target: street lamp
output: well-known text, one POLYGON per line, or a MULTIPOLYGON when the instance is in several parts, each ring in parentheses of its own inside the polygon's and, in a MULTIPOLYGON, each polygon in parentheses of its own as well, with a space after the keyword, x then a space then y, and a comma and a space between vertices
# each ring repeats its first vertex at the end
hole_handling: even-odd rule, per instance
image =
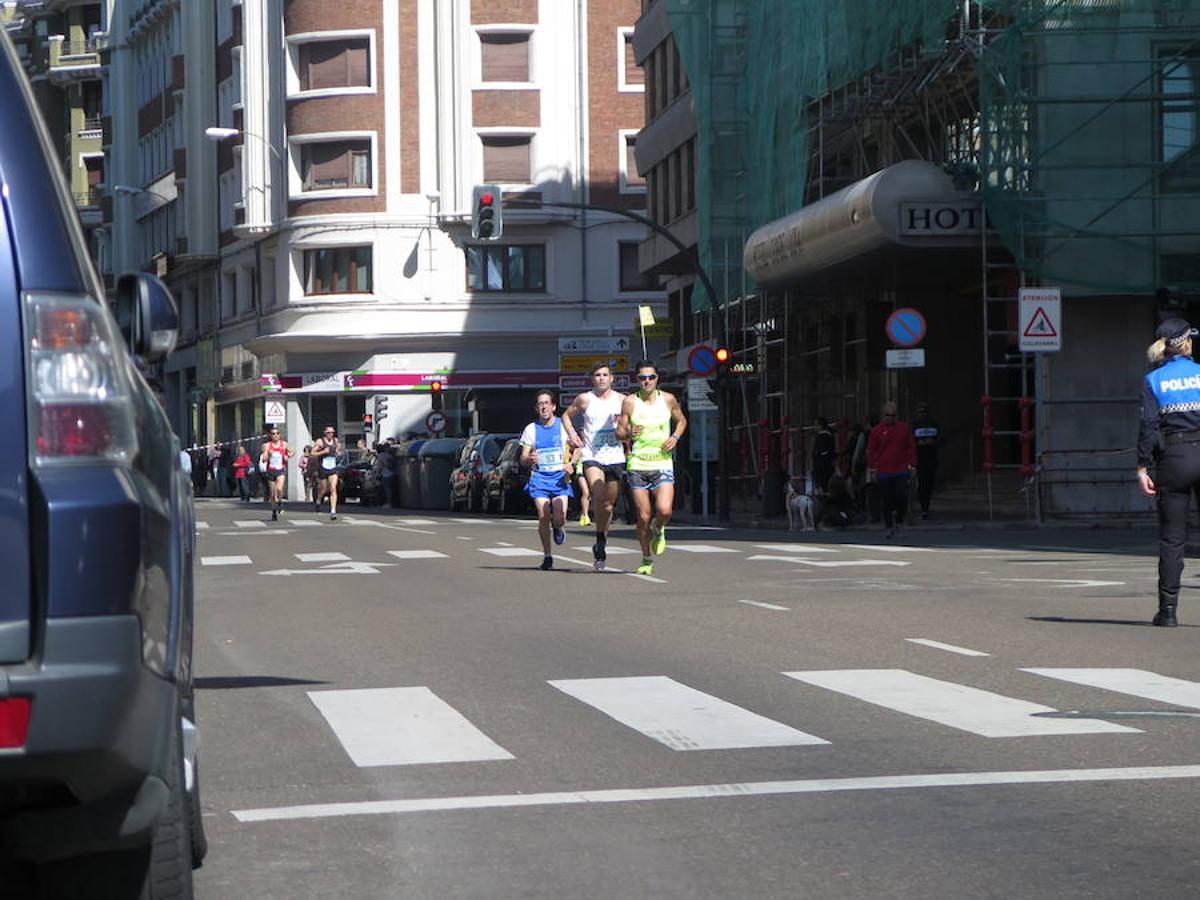
POLYGON ((109 187, 110 193, 133 196, 144 194, 159 198, 165 202, 172 202, 177 198, 168 196, 156 191, 146 188, 121 184, 114 184, 109 187))
POLYGON ((279 151, 272 142, 258 134, 230 127, 211 126, 205 129, 205 136, 210 140, 217 142, 236 137, 252 137, 264 143, 282 164, 283 160, 279 151))

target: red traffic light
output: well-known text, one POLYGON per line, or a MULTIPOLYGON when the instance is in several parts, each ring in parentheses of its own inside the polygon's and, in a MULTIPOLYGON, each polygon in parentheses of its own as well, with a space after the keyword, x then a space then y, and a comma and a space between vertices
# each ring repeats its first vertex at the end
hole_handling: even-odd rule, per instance
POLYGON ((715 350, 715 356, 718 363, 722 365, 730 361, 731 355, 729 348, 724 347, 720 347, 715 350))
POLYGON ((430 391, 436 393, 441 391, 443 386, 441 381, 435 380, 430 383, 430 391))
POLYGON ((489 206, 493 204, 494 200, 494 196, 489 193, 485 193, 480 196, 479 200, 482 205, 489 206))

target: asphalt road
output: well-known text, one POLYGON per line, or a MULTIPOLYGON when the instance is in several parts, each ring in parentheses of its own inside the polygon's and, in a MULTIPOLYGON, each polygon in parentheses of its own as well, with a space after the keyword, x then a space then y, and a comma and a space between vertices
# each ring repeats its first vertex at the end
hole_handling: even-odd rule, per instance
POLYGON ((631 529, 616 528, 608 573, 592 572, 588 534, 572 525, 554 572, 543 572, 532 521, 345 508, 339 521, 298 508, 271 524, 260 506, 201 499, 196 644, 204 814, 212 850, 196 881, 200 898, 821 897, 1192 897, 1200 890, 1196 811, 1200 806, 1200 631, 1200 581, 1186 573, 1179 629, 1149 628, 1155 576, 1153 534, 1136 530, 910 531, 893 543, 877 532, 805 534, 673 528, 652 580, 630 575, 638 560, 631 529))

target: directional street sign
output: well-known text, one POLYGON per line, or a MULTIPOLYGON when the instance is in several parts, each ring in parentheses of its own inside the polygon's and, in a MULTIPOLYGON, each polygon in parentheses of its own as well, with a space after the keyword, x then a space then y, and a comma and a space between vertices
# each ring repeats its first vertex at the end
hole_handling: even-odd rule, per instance
MULTIPOLYGON (((579 392, 589 390, 592 386, 591 374, 560 374, 559 379, 559 389, 563 391, 574 391, 579 392)), ((630 377, 625 374, 613 374, 612 387, 618 390, 624 390, 630 388, 630 377)))
POLYGON ((596 364, 601 363, 608 365, 615 371, 620 370, 628 370, 630 366, 630 358, 628 354, 617 354, 601 353, 603 354, 579 355, 560 355, 560 373, 585 373, 590 374, 591 370, 596 364))
POLYGON ((1019 349, 1023 352, 1053 352, 1061 350, 1062 334, 1061 292, 1059 288, 1042 288, 1023 288, 1019 290, 1019 349))
POLYGON ((563 355, 572 354, 620 354, 627 353, 630 349, 630 339, 626 336, 607 336, 605 337, 571 337, 559 338, 559 353, 563 355))

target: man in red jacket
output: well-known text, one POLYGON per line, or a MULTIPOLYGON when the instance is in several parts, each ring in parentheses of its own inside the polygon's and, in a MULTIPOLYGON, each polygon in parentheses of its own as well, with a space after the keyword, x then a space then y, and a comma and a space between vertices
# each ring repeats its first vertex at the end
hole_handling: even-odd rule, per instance
POLYGON ((882 421, 873 428, 869 436, 867 451, 867 465, 877 481, 882 502, 883 519, 888 539, 896 536, 906 514, 909 477, 916 464, 916 448, 912 433, 907 423, 897 418, 897 405, 889 400, 882 408, 882 421))

